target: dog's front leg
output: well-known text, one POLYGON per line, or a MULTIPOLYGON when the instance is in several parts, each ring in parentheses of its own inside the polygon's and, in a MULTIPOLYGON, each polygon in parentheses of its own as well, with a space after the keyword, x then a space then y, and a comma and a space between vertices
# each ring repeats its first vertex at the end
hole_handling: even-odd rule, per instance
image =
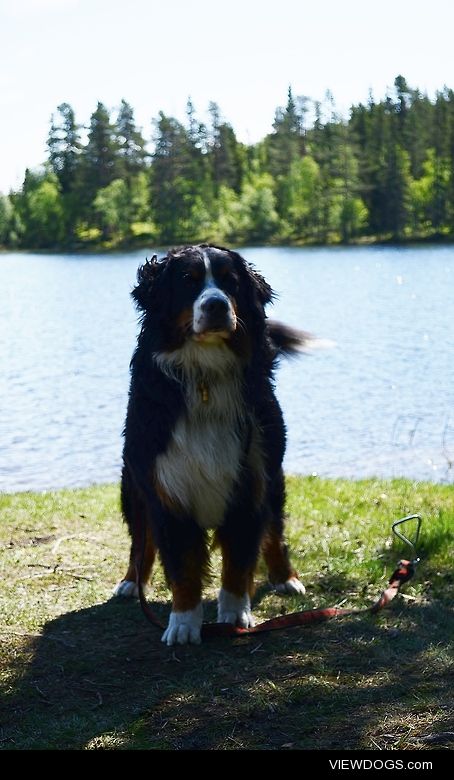
POLYGON ((218 610, 217 623, 227 623, 244 628, 249 628, 255 626, 255 620, 251 611, 251 597, 253 589, 253 576, 251 572, 242 572, 234 571, 229 567, 228 572, 224 571, 225 576, 222 579, 222 586, 219 592, 218 599, 218 610))
POLYGON ((228 526, 217 531, 217 540, 222 552, 222 586, 219 592, 218 601, 218 610, 217 623, 229 623, 244 628, 255 626, 255 621, 251 611, 251 600, 254 590, 254 584, 253 580, 258 550, 258 541, 249 540, 249 551, 245 546, 245 539, 229 532, 228 526))
POLYGON ((172 592, 173 603, 167 627, 161 639, 168 645, 193 643, 198 645, 201 640, 201 628, 203 620, 202 587, 208 564, 208 555, 206 541, 206 534, 188 520, 175 521, 167 526, 160 552, 166 577, 172 592))

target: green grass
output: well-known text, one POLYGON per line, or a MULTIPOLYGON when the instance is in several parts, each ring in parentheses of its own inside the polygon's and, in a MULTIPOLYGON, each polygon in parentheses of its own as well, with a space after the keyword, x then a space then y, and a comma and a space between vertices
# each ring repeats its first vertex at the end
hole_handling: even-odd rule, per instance
MULTIPOLYGON (((425 736, 453 730, 452 680, 454 503, 454 487, 408 482, 322 480, 318 478, 288 478, 288 533, 293 559, 308 589, 305 598, 282 598, 267 590, 263 568, 259 569, 254 611, 258 619, 319 605, 366 606, 379 594, 399 558, 408 552, 391 540, 391 522, 407 513, 422 513, 421 563, 416 578, 388 608, 377 616, 350 617, 321 625, 248 638, 210 641, 199 647, 168 648, 160 643, 159 632, 146 622, 137 603, 110 599, 112 588, 125 571, 129 542, 118 511, 118 486, 0 497, 2 586, 0 600, 1 677, 3 692, 0 745, 8 749, 78 748, 143 749, 405 749, 426 747, 425 736)), ((169 595, 158 569, 151 601, 163 617, 169 611, 169 595)), ((213 556, 213 579, 206 591, 208 618, 214 619, 219 557, 213 556)))

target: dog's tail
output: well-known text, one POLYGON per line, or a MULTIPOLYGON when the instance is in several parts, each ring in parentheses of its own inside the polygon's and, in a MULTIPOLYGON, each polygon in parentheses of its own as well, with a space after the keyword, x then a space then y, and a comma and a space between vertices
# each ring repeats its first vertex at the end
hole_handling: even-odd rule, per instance
POLYGON ((329 348, 335 346, 335 342, 325 339, 321 339, 308 332, 293 328, 275 320, 266 320, 267 333, 274 353, 274 359, 283 356, 290 357, 298 355, 302 353, 310 353, 315 349, 320 349, 329 348))
POLYGON ((301 352, 308 344, 313 337, 307 332, 295 329, 275 320, 267 320, 266 324, 268 336, 275 352, 275 356, 283 355, 288 356, 293 356, 301 352))

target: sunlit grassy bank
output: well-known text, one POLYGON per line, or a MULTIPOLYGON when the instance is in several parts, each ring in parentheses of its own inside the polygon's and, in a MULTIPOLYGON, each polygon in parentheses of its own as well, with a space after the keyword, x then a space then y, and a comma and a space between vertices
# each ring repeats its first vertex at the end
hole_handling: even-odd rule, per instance
MULTIPOLYGON (((351 481, 288 478, 288 536, 296 565, 308 589, 304 599, 284 599, 267 590, 263 569, 259 570, 255 612, 258 619, 317 605, 367 605, 379 593, 398 559, 408 552, 391 541, 391 521, 412 511, 424 516, 418 576, 385 612, 376 617, 355 618, 248 639, 211 641, 200 647, 167 648, 159 642, 159 633, 147 623, 136 603, 109 600, 113 586, 124 572, 128 551, 127 535, 119 514, 117 485, 46 493, 0 496, 0 537, 3 586, 0 595, 3 703, 2 748, 228 749, 355 748, 420 748, 434 746, 424 739, 449 730, 453 713, 452 684, 453 591, 454 487, 404 481, 351 481)), ((159 570, 151 599, 163 616, 169 609, 169 595, 159 570)), ((208 618, 214 619, 219 558, 213 557, 213 581, 207 589, 208 618)))

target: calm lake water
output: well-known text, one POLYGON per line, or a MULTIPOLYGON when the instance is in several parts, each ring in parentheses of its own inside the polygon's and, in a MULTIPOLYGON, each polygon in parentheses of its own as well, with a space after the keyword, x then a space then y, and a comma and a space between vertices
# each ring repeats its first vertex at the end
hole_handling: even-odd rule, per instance
MULTIPOLYGON (((276 386, 288 427, 287 472, 352 477, 383 476, 454 482, 454 406, 454 247, 425 247, 411 248, 244 248, 241 253, 263 273, 280 296, 269 314, 336 343, 334 347, 281 364, 276 386)), ((136 314, 129 296, 138 266, 150 252, 141 251, 126 254, 85 256, 75 255, 0 254, 0 489, 7 491, 87 485, 118 480, 129 375, 129 363, 137 332, 136 314)))

